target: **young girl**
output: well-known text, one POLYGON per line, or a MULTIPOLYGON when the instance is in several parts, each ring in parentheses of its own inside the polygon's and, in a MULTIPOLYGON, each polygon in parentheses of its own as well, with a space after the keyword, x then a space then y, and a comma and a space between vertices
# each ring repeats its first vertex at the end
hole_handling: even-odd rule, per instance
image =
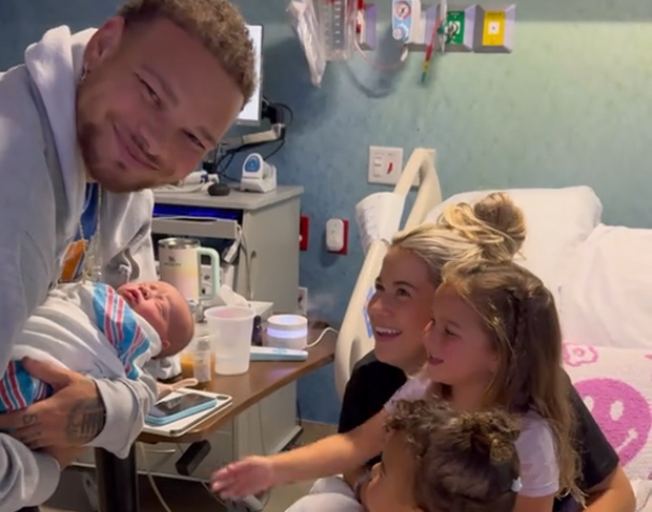
POLYGON ((556 494, 571 493, 582 502, 576 483, 578 471, 577 456, 572 445, 572 414, 567 397, 569 383, 561 369, 561 335, 554 301, 551 294, 534 274, 511 262, 476 262, 447 266, 442 276, 443 284, 437 289, 433 306, 433 318, 425 338, 428 365, 418 376, 409 380, 388 403, 384 410, 350 433, 331 436, 306 447, 270 457, 251 457, 228 466, 214 474, 213 488, 227 496, 239 496, 253 494, 271 486, 336 474, 353 469, 381 451, 385 442, 384 424, 397 400, 421 398, 425 394, 435 400, 442 399, 458 410, 473 410, 498 406, 519 414, 521 433, 516 443, 521 465, 522 488, 516 501, 515 512, 550 512, 556 494))
POLYGON ((386 426, 388 434, 381 461, 374 466, 368 479, 354 490, 339 478, 322 479, 313 491, 290 507, 286 512, 314 512, 319 510, 336 512, 511 512, 520 486, 518 457, 514 443, 518 436, 516 425, 509 416, 497 410, 471 413, 458 413, 441 401, 420 399, 397 401, 386 426))

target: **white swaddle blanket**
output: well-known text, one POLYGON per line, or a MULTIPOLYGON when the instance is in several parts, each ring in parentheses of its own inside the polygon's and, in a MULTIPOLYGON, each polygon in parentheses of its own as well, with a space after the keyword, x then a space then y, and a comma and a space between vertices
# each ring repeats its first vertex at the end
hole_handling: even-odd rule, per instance
MULTIPOLYGON (((19 361, 25 357, 47 361, 64 366, 76 372, 96 378, 127 378, 140 381, 142 370, 161 349, 160 339, 155 330, 129 307, 113 288, 99 283, 73 283, 59 286, 50 292, 46 300, 27 321, 12 350, 12 361, 4 375, 0 379, 0 402, 5 410, 24 407, 33 401, 45 397, 19 366, 19 361)), ((157 390, 151 389, 154 396, 157 390)))

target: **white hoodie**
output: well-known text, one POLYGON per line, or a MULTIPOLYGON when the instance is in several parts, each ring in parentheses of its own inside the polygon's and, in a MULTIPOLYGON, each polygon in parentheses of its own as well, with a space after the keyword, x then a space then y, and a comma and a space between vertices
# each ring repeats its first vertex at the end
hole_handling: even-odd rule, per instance
MULTIPOLYGON (((90 30, 72 35, 66 26, 47 31, 41 41, 30 46, 25 53, 25 63, 0 74, 0 324, 3 338, 0 342, 0 373, 7 368, 13 345, 26 320, 43 301, 50 286, 58 279, 65 250, 74 237, 83 208, 86 180, 82 161, 77 145, 75 119, 76 85, 79 79, 84 48, 94 31, 90 30)), ((156 279, 150 234, 153 197, 151 190, 132 194, 104 193, 100 215, 100 246, 103 259, 103 278, 107 283, 116 286, 128 281, 156 279)), ((43 504, 58 486, 60 469, 54 459, 42 453, 34 453, 8 435, 0 434, 0 512, 12 512, 26 506, 43 504)), ((145 414, 151 406, 152 396, 133 380, 96 380, 107 411, 105 428, 91 444, 125 457, 142 428, 145 414)))

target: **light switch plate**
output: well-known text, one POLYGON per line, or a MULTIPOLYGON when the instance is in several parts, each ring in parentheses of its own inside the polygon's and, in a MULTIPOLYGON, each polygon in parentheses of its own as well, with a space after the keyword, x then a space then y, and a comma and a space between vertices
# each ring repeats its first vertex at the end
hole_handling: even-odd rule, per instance
POLYGON ((398 181, 401 175, 403 168, 403 148, 397 147, 387 147, 369 146, 368 182, 371 183, 389 185, 395 185, 398 181))

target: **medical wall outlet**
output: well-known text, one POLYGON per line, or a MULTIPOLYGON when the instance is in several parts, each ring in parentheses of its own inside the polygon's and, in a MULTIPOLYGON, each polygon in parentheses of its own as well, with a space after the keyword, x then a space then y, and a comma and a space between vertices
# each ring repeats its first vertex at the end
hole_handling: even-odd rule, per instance
POLYGON ((368 176, 368 182, 377 184, 394 185, 398 182, 403 168, 403 149, 399 147, 382 147, 370 146, 369 151, 368 176))
POLYGON ((259 153, 251 153, 245 160, 242 167, 241 190, 246 191, 264 193, 275 190, 277 185, 276 170, 275 166, 268 164, 259 153))
POLYGON ((421 13, 419 25, 413 32, 413 36, 408 46, 410 51, 425 51, 430 44, 432 39, 432 31, 437 28, 439 4, 433 2, 433 4, 421 6, 421 13))
MULTIPOLYGON (((478 5, 468 5, 464 6, 456 5, 448 5, 446 13, 446 18, 442 26, 445 43, 445 52, 473 52, 478 5)), ((438 7, 438 17, 440 12, 438 7)))
POLYGON ((326 223, 326 247, 329 253, 346 254, 348 250, 348 220, 335 218, 331 218, 326 223))
POLYGON ((309 237, 309 217, 306 215, 301 215, 300 218, 299 249, 300 247, 300 251, 305 251, 308 249, 309 237))
POLYGON ((437 8, 438 4, 434 2, 428 5, 422 4, 420 0, 392 0, 392 34, 394 39, 408 46, 409 51, 424 51, 430 43, 432 31, 434 30, 437 22, 437 8))
POLYGON ((474 31, 474 52, 479 53, 509 53, 513 50, 515 30, 515 15, 516 5, 512 4, 504 7, 477 7, 477 20, 474 31))
POLYGON ((421 4, 420 0, 392 0, 392 32, 393 38, 397 41, 407 44, 414 42, 418 31, 421 20, 421 4))
POLYGON ((356 35, 360 49, 367 51, 374 50, 377 45, 377 34, 378 10, 375 4, 364 4, 364 6, 357 12, 356 35))
MULTIPOLYGON (((392 36, 398 41, 406 45, 410 51, 425 51, 430 41, 430 36, 438 21, 437 15, 439 3, 435 1, 428 4, 423 4, 418 0, 392 0, 392 36)), ((356 36, 359 47, 363 50, 375 50, 378 43, 378 24, 379 16, 376 4, 364 3, 363 7, 358 9, 356 17, 356 36)))

